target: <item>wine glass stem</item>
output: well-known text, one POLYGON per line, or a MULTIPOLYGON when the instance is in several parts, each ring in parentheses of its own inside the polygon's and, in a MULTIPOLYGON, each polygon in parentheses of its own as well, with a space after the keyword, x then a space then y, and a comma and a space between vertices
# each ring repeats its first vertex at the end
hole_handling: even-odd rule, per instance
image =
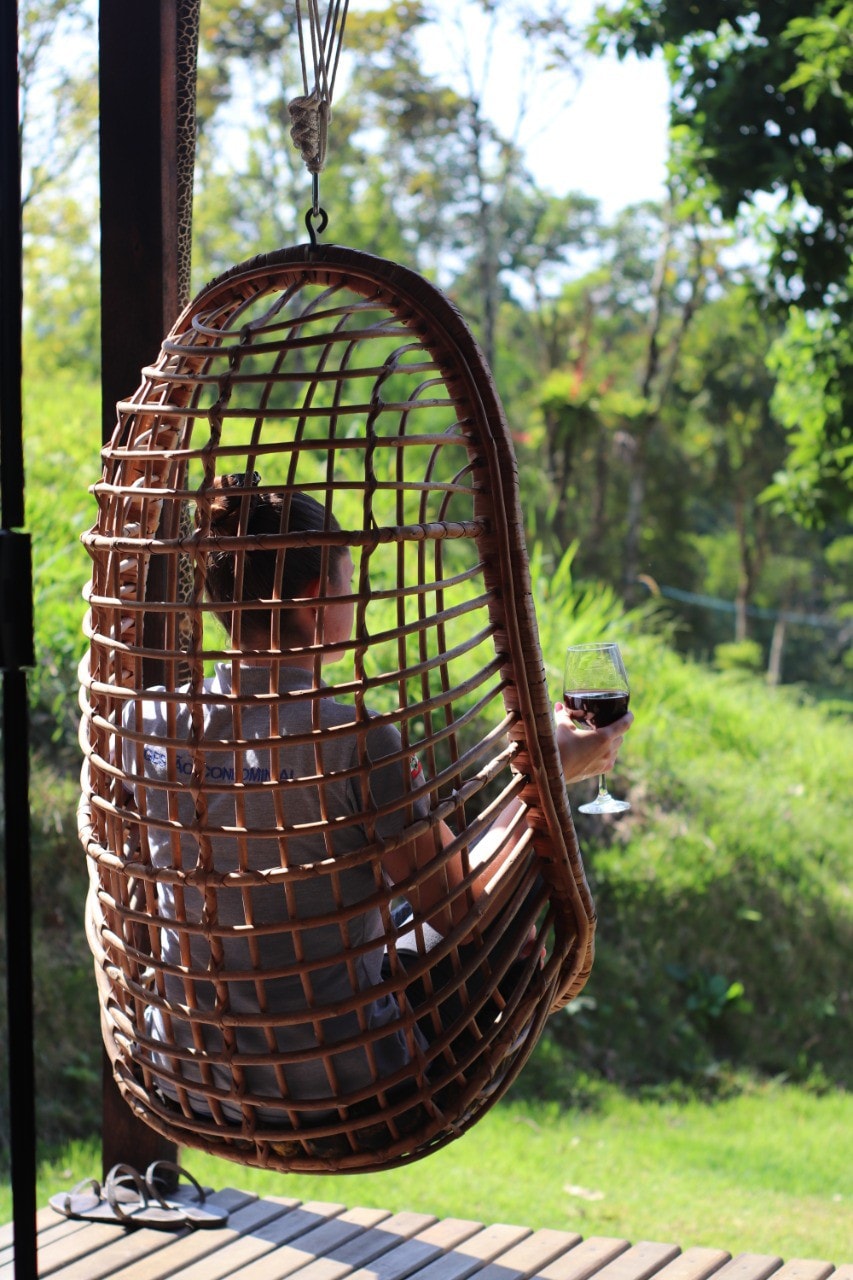
POLYGON ((599 783, 598 800, 600 801, 610 799, 606 784, 606 776, 602 773, 599 777, 599 783))

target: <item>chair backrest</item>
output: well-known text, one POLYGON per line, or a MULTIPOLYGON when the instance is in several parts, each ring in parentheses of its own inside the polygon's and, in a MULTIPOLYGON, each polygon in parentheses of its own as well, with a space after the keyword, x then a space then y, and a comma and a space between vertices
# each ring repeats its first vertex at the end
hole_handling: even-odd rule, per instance
MULTIPOLYGON (((568 807, 535 621, 511 436, 489 372, 469 329, 449 301, 422 278, 392 263, 334 246, 304 246, 253 259, 207 285, 181 316, 132 398, 118 405, 118 425, 105 453, 96 524, 84 539, 93 561, 88 620, 91 652, 82 677, 84 780, 80 830, 92 869, 87 924, 102 1001, 104 1038, 120 1089, 140 1117, 175 1141, 262 1166, 305 1171, 385 1167, 418 1158, 460 1134, 503 1094, 529 1055, 547 1016, 582 989, 592 962, 594 915, 568 807), (204 591, 211 553, 231 553, 238 575, 260 540, 246 530, 254 492, 312 495, 326 512, 321 530, 265 535, 262 546, 282 559, 312 545, 327 565, 335 547, 348 546, 355 562, 353 634, 342 653, 317 631, 301 683, 275 678, 277 621, 271 627, 269 666, 249 668, 241 652, 239 610, 227 635, 204 591), (381 857, 447 823, 466 866, 467 918, 428 951, 421 919, 402 923, 398 893, 380 873, 381 857), (520 833, 496 894, 474 900, 469 891, 494 813, 517 796, 520 833), (301 780, 279 765, 281 718, 314 763, 311 804, 293 801, 301 780), (255 474, 236 482, 241 496, 239 525, 225 538, 210 527, 218 479, 255 474), (406 780, 395 803, 377 801, 377 770, 392 768, 406 780), (390 728, 397 751, 377 757, 370 738, 390 728)), ((289 601, 264 602, 283 629, 289 601)))

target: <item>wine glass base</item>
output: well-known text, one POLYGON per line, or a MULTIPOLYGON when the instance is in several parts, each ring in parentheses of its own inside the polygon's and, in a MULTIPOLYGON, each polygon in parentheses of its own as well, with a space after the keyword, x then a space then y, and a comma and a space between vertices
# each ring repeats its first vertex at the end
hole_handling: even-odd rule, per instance
POLYGON ((578 811, 583 813, 604 814, 611 814, 620 813, 631 809, 631 804, 626 801, 607 796, 578 806, 578 811))

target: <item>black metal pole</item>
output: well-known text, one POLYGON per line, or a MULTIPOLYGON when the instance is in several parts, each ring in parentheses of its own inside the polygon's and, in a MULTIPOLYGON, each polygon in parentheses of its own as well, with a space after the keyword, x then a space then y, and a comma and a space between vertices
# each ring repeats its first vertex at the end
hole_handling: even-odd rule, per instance
POLYGON ((33 664, 31 552, 28 534, 19 531, 24 522, 24 481, 21 378, 22 263, 21 166, 19 133, 17 3, 0 4, 0 513, 0 667, 3 673, 2 730, 4 768, 6 909, 10 1142, 12 1173, 15 1280, 33 1280, 37 1275, 36 1214, 36 1133, 33 1034, 32 931, 29 809, 29 745, 26 667, 33 664))
POLYGON ((34 1080, 31 925, 31 889, 29 859, 28 769, 27 752, 27 688, 25 672, 5 669, 3 679, 4 792, 6 801, 5 844, 8 1020, 9 1030, 8 1057, 9 1061, 10 1133, 14 1243, 14 1274, 17 1280, 29 1280, 37 1276, 36 1214, 36 1129, 34 1080))
POLYGON ((18 105, 17 24, 17 4, 0 5, 0 274, 0 377, 2 381, 2 430, 0 434, 0 482, 2 486, 3 528, 19 528, 24 522, 23 491, 23 450, 21 432, 21 309, 22 305, 21 182, 18 105))

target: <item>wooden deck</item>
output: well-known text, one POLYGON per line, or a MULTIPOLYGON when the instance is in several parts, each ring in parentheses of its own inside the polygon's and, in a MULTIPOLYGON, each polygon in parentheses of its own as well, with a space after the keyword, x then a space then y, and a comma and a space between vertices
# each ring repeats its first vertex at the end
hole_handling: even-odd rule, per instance
MULTIPOLYGON (((261 1198, 227 1188, 209 1198, 230 1210, 226 1228, 172 1233, 143 1228, 127 1231, 117 1226, 65 1220, 47 1206, 38 1215, 39 1276, 61 1280, 265 1280, 487 1280, 650 1280, 806 1280, 853 1280, 853 1265, 796 1259, 786 1262, 773 1255, 743 1253, 733 1257, 722 1249, 692 1247, 683 1251, 673 1244, 595 1237, 584 1239, 572 1232, 483 1223, 455 1218, 440 1219, 414 1212, 395 1213, 323 1202, 274 1197, 261 1198)), ((14 1276, 12 1227, 0 1227, 0 1280, 14 1276)))

